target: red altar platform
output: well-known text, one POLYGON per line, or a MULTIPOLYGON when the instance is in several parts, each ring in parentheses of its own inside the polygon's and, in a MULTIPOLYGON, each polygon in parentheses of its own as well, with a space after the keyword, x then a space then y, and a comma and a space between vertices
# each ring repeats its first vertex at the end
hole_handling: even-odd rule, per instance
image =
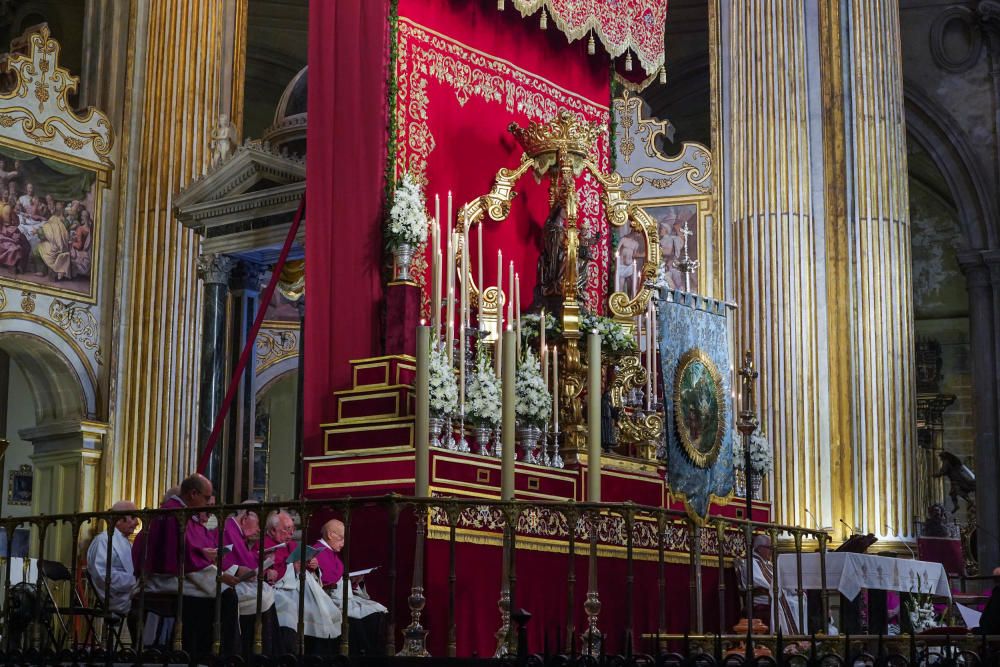
MULTIPOLYGON (((324 425, 324 454, 306 458, 306 497, 327 499, 414 493, 414 357, 395 355, 352 361, 353 388, 334 393, 336 421, 324 425)), ((664 539, 665 583, 664 604, 665 626, 658 629, 660 607, 658 538, 655 519, 639 512, 633 528, 634 634, 692 630, 690 605, 692 580, 690 523, 683 517, 683 503, 669 494, 663 465, 608 455, 602 457, 602 501, 677 510, 677 520, 668 522, 664 539)), ((569 572, 569 531, 564 514, 550 503, 586 500, 587 461, 577 468, 560 469, 517 461, 515 477, 516 499, 546 504, 524 511, 517 525, 515 604, 534 614, 528 634, 531 646, 540 650, 547 634, 550 643, 567 623, 569 572)), ((483 507, 480 511, 463 511, 456 526, 456 640, 458 655, 491 654, 495 648, 494 634, 499 624, 503 517, 499 509, 483 507)), ((431 493, 436 497, 500 499, 500 460, 496 457, 432 448, 430 465, 431 493)), ((447 641, 450 529, 444 510, 434 510, 428 518, 424 573, 427 602, 424 621, 432 654, 445 655, 447 641)), ((621 628, 626 609, 627 548, 624 518, 607 512, 596 525, 599 591, 606 625, 621 628)), ((387 565, 390 527, 383 507, 354 513, 351 532, 352 566, 387 565)), ((714 527, 702 530, 702 601, 706 632, 718 629, 719 609, 718 535, 714 527)), ((396 535, 398 578, 394 607, 397 633, 410 622, 406 602, 412 569, 414 538, 413 514, 402 516, 396 535)), ((575 628, 584 628, 590 526, 585 521, 576 529, 573 565, 575 628)), ((723 539, 727 607, 724 611, 727 627, 735 623, 737 591, 730 560, 742 550, 742 533, 728 530, 723 539)), ((746 501, 733 497, 712 505, 710 516, 743 518, 746 501)), ((387 577, 375 575, 368 581, 373 597, 389 598, 387 577)), ((770 521, 771 513, 768 503, 754 502, 753 520, 770 521)), ((617 650, 622 639, 609 629, 607 651, 617 650)))

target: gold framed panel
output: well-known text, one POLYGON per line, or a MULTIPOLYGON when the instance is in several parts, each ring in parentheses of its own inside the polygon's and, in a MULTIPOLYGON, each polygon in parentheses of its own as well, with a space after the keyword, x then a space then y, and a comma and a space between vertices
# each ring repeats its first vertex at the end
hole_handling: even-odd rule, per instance
POLYGON ((718 456, 727 427, 723 381, 721 374, 709 356, 699 348, 692 348, 683 354, 678 363, 674 379, 674 414, 678 436, 683 449, 695 465, 704 468, 713 464, 718 456))
MULTIPOLYGON (((692 278, 692 292, 710 296, 715 292, 711 272, 717 273, 721 267, 713 269, 714 263, 709 254, 716 241, 710 237, 709 220, 714 211, 713 194, 706 194, 631 200, 631 204, 639 208, 653 220, 657 228, 657 237, 660 247, 658 266, 674 271, 673 279, 680 281, 676 289, 684 289, 683 275, 671 264, 678 260, 683 240, 680 230, 686 219, 692 232, 689 243, 694 245, 694 249, 689 248, 691 258, 700 262, 692 278)), ((631 295, 634 288, 631 281, 631 276, 621 260, 631 253, 636 266, 642 266, 646 260, 646 250, 641 233, 634 229, 622 233, 626 228, 617 228, 613 241, 613 260, 614 264, 612 292, 624 292, 631 295)), ((636 279, 640 290, 642 285, 642 275, 636 279)))

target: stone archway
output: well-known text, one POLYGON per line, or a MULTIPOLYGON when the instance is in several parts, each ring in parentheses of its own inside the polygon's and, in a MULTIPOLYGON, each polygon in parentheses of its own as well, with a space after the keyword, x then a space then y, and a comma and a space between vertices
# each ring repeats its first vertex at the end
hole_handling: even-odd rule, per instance
MULTIPOLYGON (((18 414, 17 424, 4 425, 5 435, 12 440, 11 455, 20 447, 17 469, 30 460, 32 482, 30 505, 17 507, 19 515, 58 514, 94 510, 98 502, 98 469, 108 425, 95 420, 97 392, 85 362, 68 353, 55 332, 28 331, 31 324, 5 320, 0 331, 0 349, 9 359, 14 371, 1 397, 7 406, 16 405, 22 414, 26 405, 31 405, 32 415, 18 414)), ((46 538, 45 556, 69 562, 72 535, 68 524, 49 531, 46 538)), ((11 480, 5 471, 5 483, 11 480)), ((8 505, 3 514, 11 513, 8 505)))

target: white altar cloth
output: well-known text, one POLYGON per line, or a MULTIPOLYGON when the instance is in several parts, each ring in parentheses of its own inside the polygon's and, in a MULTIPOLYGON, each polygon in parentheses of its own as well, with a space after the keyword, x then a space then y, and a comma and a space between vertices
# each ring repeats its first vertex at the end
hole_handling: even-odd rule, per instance
MULTIPOLYGON (((927 593, 950 598, 951 592, 947 575, 943 566, 939 563, 893 558, 866 554, 839 552, 826 552, 827 588, 838 591, 851 601, 864 589, 887 590, 917 593, 927 593)), ((802 587, 807 590, 818 590, 822 588, 820 553, 802 553, 802 587)), ((797 588, 797 556, 793 553, 778 555, 778 579, 780 588, 793 589, 797 588)))

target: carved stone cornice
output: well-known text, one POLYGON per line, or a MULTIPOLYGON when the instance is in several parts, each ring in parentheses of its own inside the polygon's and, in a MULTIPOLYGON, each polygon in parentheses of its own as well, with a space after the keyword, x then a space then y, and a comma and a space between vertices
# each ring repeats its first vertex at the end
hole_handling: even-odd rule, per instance
POLYGON ((203 254, 198 257, 198 269, 199 277, 203 280, 205 284, 217 284, 228 285, 230 274, 236 263, 233 259, 227 256, 214 253, 203 254))

